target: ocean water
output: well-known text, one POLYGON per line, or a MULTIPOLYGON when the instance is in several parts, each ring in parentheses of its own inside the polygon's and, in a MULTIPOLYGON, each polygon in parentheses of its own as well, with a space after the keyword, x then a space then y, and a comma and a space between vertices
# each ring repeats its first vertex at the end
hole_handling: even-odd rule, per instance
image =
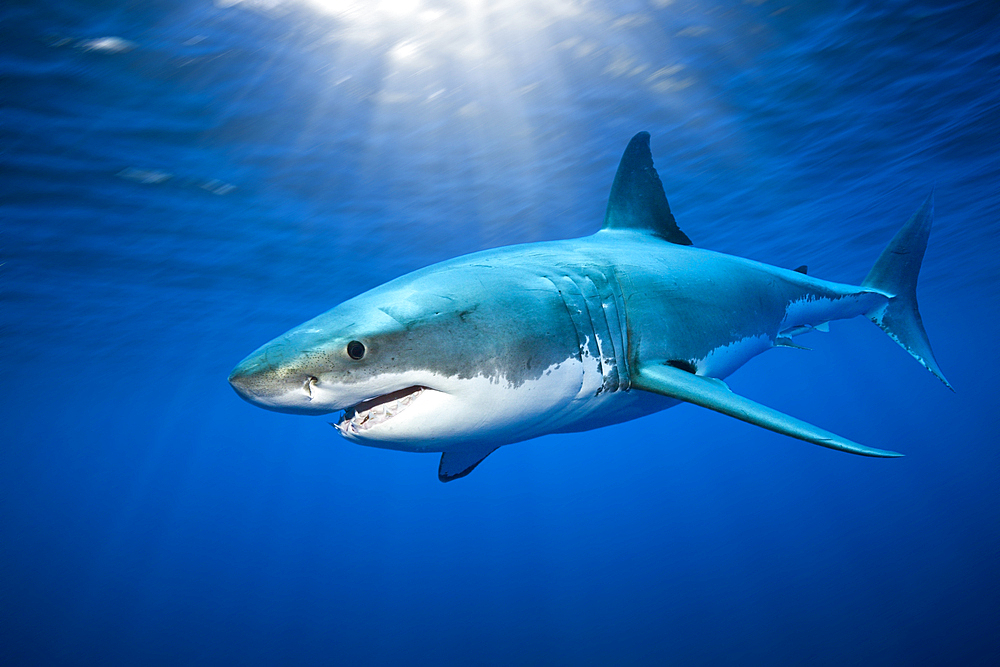
POLYGON ((1000 659, 1000 469, 996 336, 1000 287, 1000 5, 994 2, 672 1, 301 0, 128 2, 14 1, 0 8, 0 658, 3 665, 995 665, 1000 659), (324 419, 270 413, 240 401, 225 381, 231 367, 259 344, 352 296, 420 266, 492 246, 587 235, 599 228, 616 163, 630 136, 649 130, 654 159, 678 222, 695 244, 845 282, 859 282, 894 232, 933 189, 937 214, 918 289, 923 318, 952 394, 869 322, 854 319, 797 340, 813 351, 778 349, 758 357, 730 378, 733 390, 868 445, 902 451, 903 460, 866 459, 815 447, 691 406, 583 434, 551 436, 499 449, 469 477, 444 485, 436 479, 437 457, 359 447, 342 440, 324 419))

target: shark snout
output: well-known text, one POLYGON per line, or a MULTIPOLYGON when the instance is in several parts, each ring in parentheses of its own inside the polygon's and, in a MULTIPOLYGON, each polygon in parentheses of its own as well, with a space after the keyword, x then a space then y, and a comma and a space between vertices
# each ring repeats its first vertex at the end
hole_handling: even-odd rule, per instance
POLYGON ((229 375, 228 380, 233 389, 243 398, 253 403, 256 396, 253 389, 255 383, 254 378, 255 365, 248 364, 246 360, 236 366, 229 375))
POLYGON ((305 368, 301 368, 299 364, 291 363, 273 350, 265 349, 246 358, 233 369, 228 378, 229 383, 240 397, 252 404, 274 411, 298 414, 324 414, 330 412, 331 408, 314 400, 316 384, 320 381, 305 368))
POLYGON ((233 369, 228 378, 229 383, 240 397, 249 402, 264 407, 268 407, 268 400, 284 392, 280 390, 281 383, 277 369, 267 364, 262 355, 249 357, 241 362, 233 369))

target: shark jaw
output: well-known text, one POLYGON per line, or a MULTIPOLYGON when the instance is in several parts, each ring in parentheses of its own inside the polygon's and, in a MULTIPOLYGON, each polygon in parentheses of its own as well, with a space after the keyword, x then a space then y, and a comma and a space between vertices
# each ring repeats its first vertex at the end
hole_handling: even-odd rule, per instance
POLYGON ((359 436, 363 432, 380 425, 395 417, 405 410, 426 391, 435 391, 423 386, 413 386, 360 402, 355 406, 346 408, 339 421, 333 424, 345 438, 351 435, 359 436))
POLYGON ((586 356, 581 360, 570 358, 549 367, 536 379, 514 384, 501 377, 482 375, 470 377, 451 376, 418 369, 380 374, 365 382, 347 383, 319 370, 266 369, 261 371, 285 378, 281 386, 270 389, 253 378, 253 371, 242 370, 231 378, 234 389, 246 400, 254 405, 279 412, 316 415, 343 412, 330 422, 345 439, 362 445, 405 451, 445 451, 471 443, 490 442, 494 447, 529 438, 576 421, 605 404, 604 400, 586 401, 602 384, 598 361, 586 356))
POLYGON ((385 436, 388 422, 413 406, 421 395, 425 397, 417 409, 410 410, 403 431, 442 412, 447 415, 445 403, 460 400, 445 389, 437 390, 427 386, 426 381, 433 378, 415 377, 411 374, 387 378, 366 387, 352 387, 322 376, 306 375, 303 380, 292 373, 280 391, 261 391, 248 372, 235 372, 228 378, 235 391, 249 403, 268 410, 289 414, 320 415, 343 411, 337 422, 331 422, 345 438, 358 441, 385 436))

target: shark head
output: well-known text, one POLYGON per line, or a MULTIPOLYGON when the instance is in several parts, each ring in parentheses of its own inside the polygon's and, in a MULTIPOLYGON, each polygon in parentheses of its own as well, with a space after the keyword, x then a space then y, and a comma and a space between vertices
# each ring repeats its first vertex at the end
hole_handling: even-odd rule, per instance
POLYGON ((453 445, 488 439, 500 445, 530 437, 564 405, 570 405, 581 387, 581 365, 576 333, 553 283, 529 274, 495 271, 481 265, 440 267, 433 271, 418 271, 360 295, 274 339, 249 355, 232 372, 228 380, 240 396, 257 406, 281 412, 312 415, 345 411, 335 426, 348 439, 375 446, 420 451, 442 451, 453 445))

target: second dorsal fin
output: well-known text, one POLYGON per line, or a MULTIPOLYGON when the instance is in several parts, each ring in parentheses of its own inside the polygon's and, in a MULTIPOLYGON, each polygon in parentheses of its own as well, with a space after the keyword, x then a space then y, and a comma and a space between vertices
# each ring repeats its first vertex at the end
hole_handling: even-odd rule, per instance
POLYGON ((631 229, 651 233, 673 243, 681 245, 692 245, 691 241, 679 228, 671 212, 660 180, 654 167, 649 146, 650 136, 648 132, 640 132, 633 137, 622 156, 611 190, 602 229, 631 229))

